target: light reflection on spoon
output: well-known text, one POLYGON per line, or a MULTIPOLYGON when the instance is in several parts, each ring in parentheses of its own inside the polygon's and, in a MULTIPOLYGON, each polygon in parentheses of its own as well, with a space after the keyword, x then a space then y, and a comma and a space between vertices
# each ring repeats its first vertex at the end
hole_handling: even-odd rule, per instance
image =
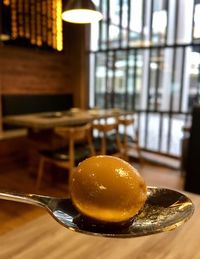
POLYGON ((39 206, 45 208, 56 221, 65 227, 71 230, 82 233, 96 236, 115 237, 123 238, 143 236, 172 230, 186 222, 192 215, 194 211, 194 206, 192 202, 188 197, 181 193, 170 189, 152 187, 148 187, 148 197, 144 207, 142 209, 131 221, 121 225, 117 224, 101 223, 98 224, 80 215, 74 207, 70 199, 45 196, 33 194, 28 194, 5 192, 0 192, 0 199, 15 201, 26 203, 39 206))

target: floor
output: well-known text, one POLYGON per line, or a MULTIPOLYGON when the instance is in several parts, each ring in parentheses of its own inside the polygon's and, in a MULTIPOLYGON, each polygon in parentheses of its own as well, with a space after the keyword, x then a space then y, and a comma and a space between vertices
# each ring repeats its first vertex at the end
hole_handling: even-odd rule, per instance
MULTIPOLYGON (((13 191, 17 192, 32 193, 36 193, 44 195, 57 196, 68 196, 67 181, 67 177, 64 173, 60 171, 56 171, 57 176, 56 179, 54 173, 56 169, 50 170, 46 178, 43 182, 41 187, 39 191, 35 190, 36 177, 32 174, 30 174, 27 167, 17 166, 14 168, 0 169, 0 190, 13 191)), ((33 217, 37 217, 45 213, 46 213, 44 209, 39 207, 34 206, 10 201, 0 200, 0 222, 4 222, 3 223, 0 229, 0 234, 7 232, 10 229, 21 224, 25 221, 31 220, 33 217)), ((155 165, 151 163, 144 163, 144 165, 140 166, 136 163, 133 163, 133 166, 135 166, 144 178, 147 184, 151 186, 160 186, 174 189, 183 190, 183 180, 179 171, 162 166, 155 165)))

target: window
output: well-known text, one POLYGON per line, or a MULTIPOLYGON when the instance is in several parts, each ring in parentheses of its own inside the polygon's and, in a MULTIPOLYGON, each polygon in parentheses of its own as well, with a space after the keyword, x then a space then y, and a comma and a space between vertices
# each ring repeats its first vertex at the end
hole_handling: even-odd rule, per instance
POLYGON ((90 64, 91 68, 90 83, 90 106, 98 106, 104 108, 117 107, 137 112, 137 122, 140 134, 140 143, 144 149, 174 156, 180 156, 180 141, 183 135, 182 128, 186 120, 190 119, 190 115, 193 105, 200 101, 200 0, 184 0, 180 1, 156 0, 104 0, 100 1, 96 1, 104 15, 104 20, 99 23, 92 26, 91 35, 90 64))

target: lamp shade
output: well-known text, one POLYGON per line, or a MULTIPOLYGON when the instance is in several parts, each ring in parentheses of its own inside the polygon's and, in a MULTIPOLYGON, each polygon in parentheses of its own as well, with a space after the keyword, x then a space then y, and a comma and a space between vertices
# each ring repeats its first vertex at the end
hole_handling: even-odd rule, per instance
POLYGON ((62 19, 65 21, 73 23, 92 23, 97 22, 103 18, 103 15, 99 12, 94 4, 91 0, 70 0, 68 1, 67 1, 63 8, 62 19))
POLYGON ((0 1, 0 42, 10 40, 11 36, 11 29, 10 14, 9 7, 3 4, 3 1, 0 1))

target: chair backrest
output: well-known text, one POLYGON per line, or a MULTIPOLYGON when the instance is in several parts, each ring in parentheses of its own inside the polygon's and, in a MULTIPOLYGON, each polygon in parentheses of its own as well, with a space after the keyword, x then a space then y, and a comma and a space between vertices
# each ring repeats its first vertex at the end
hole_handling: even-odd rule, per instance
POLYGON ((134 118, 123 118, 119 117, 118 119, 118 123, 125 126, 130 126, 128 125, 134 124, 135 120, 134 118))
POLYGON ((91 130, 91 125, 92 124, 88 123, 83 125, 74 126, 58 127, 54 129, 55 133, 67 140, 67 141, 72 140, 75 142, 81 141, 86 139, 91 130))
POLYGON ((75 144, 77 143, 84 142, 82 141, 87 142, 88 146, 90 150, 91 155, 95 155, 95 153, 94 146, 93 146, 91 133, 92 125, 89 123, 86 124, 78 126, 64 127, 59 127, 55 128, 55 133, 59 135, 64 138, 68 142, 69 146, 69 156, 70 170, 72 170, 75 165, 75 144))
POLYGON ((101 134, 99 134, 101 138, 101 142, 100 153, 101 155, 105 155, 107 150, 107 134, 114 131, 115 135, 115 140, 118 151, 119 150, 121 149, 121 145, 118 132, 118 124, 115 120, 115 122, 102 124, 103 123, 97 123, 93 124, 92 128, 96 130, 101 134))
MULTIPOLYGON (((141 167, 144 163, 144 159, 143 161, 140 145, 139 140, 139 132, 138 127, 135 126, 135 119, 133 116, 135 115, 130 115, 126 116, 122 116, 118 117, 118 120, 119 128, 122 127, 123 129, 122 135, 120 131, 121 139, 122 141, 123 139, 123 144, 124 148, 123 157, 127 160, 129 159, 128 154, 128 150, 130 150, 129 145, 129 142, 133 143, 131 144, 135 143, 134 145, 137 152, 138 158, 141 167), (132 129, 130 129, 129 126, 132 126, 132 129), (127 129, 129 128, 129 130, 127 129)), ((133 145, 130 145, 131 146, 133 147, 133 145)))
POLYGON ((99 131, 100 132, 106 133, 112 131, 112 130, 116 130, 118 126, 118 125, 115 121, 114 123, 106 124, 93 124, 93 129, 95 129, 99 131))

